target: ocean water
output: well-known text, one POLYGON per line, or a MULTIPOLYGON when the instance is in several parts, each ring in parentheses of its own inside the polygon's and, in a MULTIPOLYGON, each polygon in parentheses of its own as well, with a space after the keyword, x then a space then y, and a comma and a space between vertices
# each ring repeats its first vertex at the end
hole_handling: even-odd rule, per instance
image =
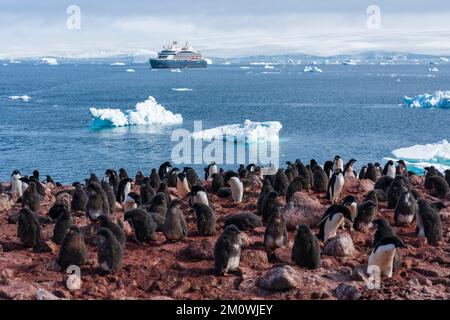
MULTIPOLYGON (((403 97, 450 89, 450 64, 438 65, 440 72, 428 72, 429 65, 321 65, 322 73, 303 73, 303 66, 287 65, 268 70, 261 66, 253 66, 249 69, 241 69, 241 65, 211 65, 207 69, 176 72, 165 70, 152 71, 146 64, 115 66, 107 64, 62 64, 54 66, 23 63, 14 65, 0 65, 0 181, 8 180, 12 171, 18 169, 25 175, 37 168, 44 174, 51 174, 55 180, 68 183, 85 178, 92 172, 102 175, 106 168, 126 168, 131 176, 141 169, 147 176, 152 168, 171 158, 171 151, 176 142, 170 141, 173 129, 183 128, 193 131, 193 120, 202 120, 204 129, 243 122, 247 119, 254 121, 278 121, 284 126, 280 132, 281 143, 280 147, 281 163, 299 158, 306 162, 314 157, 320 164, 338 154, 346 160, 353 158, 358 160, 357 167, 368 162, 383 161, 383 157, 393 157, 392 151, 399 148, 437 142, 450 137, 450 109, 414 109, 401 106, 403 97), (92 117, 89 112, 90 107, 131 109, 139 102, 145 101, 151 95, 168 110, 183 115, 183 124, 168 126, 137 126, 94 130, 89 127, 92 117), (8 96, 30 96, 28 103, 8 96), (125 72, 132 68, 136 72, 125 72), (171 88, 185 88, 176 91, 171 88)), ((237 165, 222 166, 236 169, 237 165)), ((198 170, 204 165, 193 165, 198 170)))

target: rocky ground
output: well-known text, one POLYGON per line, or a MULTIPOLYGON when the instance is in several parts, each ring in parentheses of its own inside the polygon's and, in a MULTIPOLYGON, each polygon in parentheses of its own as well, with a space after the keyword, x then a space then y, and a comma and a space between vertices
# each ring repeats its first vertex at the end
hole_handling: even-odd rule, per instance
MULTIPOLYGON (((17 225, 8 223, 8 217, 20 210, 20 206, 6 194, 0 195, 0 299, 210 299, 434 299, 450 299, 450 197, 443 200, 449 207, 441 211, 444 237, 438 246, 429 246, 425 240, 415 237, 415 225, 394 228, 409 248, 401 250, 402 262, 401 267, 391 279, 382 278, 381 289, 368 289, 364 272, 372 245, 373 232, 364 233, 346 230, 341 230, 338 238, 334 240, 339 248, 329 248, 336 244, 322 244, 322 263, 320 269, 311 271, 300 268, 291 262, 291 251, 295 230, 289 230, 289 244, 287 248, 277 250, 277 261, 269 262, 263 243, 264 227, 243 234, 244 241, 239 272, 221 277, 213 276, 213 248, 216 239, 223 229, 224 218, 232 214, 242 212, 255 212, 259 189, 255 186, 238 205, 210 194, 212 206, 218 218, 217 235, 213 237, 197 236, 194 218, 186 203, 182 208, 189 224, 190 234, 185 242, 166 243, 164 235, 158 234, 156 241, 150 245, 139 246, 131 241, 127 241, 123 267, 116 275, 102 275, 98 269, 96 251, 91 234, 93 230, 87 218, 80 214, 74 218, 77 225, 82 226, 89 244, 89 263, 81 268, 82 287, 76 291, 67 289, 65 278, 66 274, 60 271, 56 263, 59 247, 50 241, 54 225, 47 225, 43 229, 47 252, 35 252, 31 249, 24 249, 16 235, 17 225)), ((323 194, 303 192, 295 195, 297 206, 306 212, 300 222, 314 223, 328 205, 323 194)), ((342 196, 353 194, 360 200, 374 186, 371 181, 346 180, 346 190, 342 196)), ((55 200, 55 194, 62 189, 49 190, 39 214, 45 215, 55 200)), ((380 203, 379 216, 387 219, 393 224, 393 210, 386 209, 386 203, 380 203)), ((412 180, 417 190, 427 198, 433 200, 424 190, 422 176, 412 180)), ((116 218, 124 217, 120 206, 114 214, 116 218)), ((176 198, 176 190, 170 191, 176 198)))

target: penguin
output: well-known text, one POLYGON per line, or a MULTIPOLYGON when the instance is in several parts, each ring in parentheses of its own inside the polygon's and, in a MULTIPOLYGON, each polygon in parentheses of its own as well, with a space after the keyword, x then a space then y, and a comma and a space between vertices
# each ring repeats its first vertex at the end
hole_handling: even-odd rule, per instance
POLYGON ((140 244, 145 243, 149 243, 157 238, 155 234, 157 228, 157 224, 153 219, 151 214, 140 208, 127 211, 124 216, 124 220, 128 222, 132 228, 134 233, 134 241, 140 244))
POLYGON ((220 198, 227 198, 231 197, 232 193, 231 188, 229 187, 221 187, 217 192, 217 196, 220 198))
POLYGON ((161 180, 155 168, 151 170, 150 179, 150 185, 151 185, 153 189, 158 189, 161 182, 161 180))
POLYGON ((88 185, 93 182, 98 183, 100 183, 97 176, 96 177, 95 173, 91 173, 89 178, 86 181, 86 185, 88 185))
POLYGON ((254 163, 250 163, 252 164, 247 165, 246 170, 247 168, 247 171, 251 174, 255 174, 256 165, 254 163))
POLYGON ((449 184, 450 186, 450 169, 446 169, 448 170, 445 170, 444 175, 445 173, 444 177, 448 185, 449 184))
POLYGON ((262 215, 262 210, 264 199, 270 192, 274 191, 272 185, 269 180, 265 180, 267 179, 263 180, 263 184, 257 201, 257 213, 258 215, 262 215))
POLYGON ((198 180, 198 177, 196 171, 193 169, 189 167, 184 167, 183 172, 184 173, 189 184, 189 186, 195 185, 198 180))
POLYGON ((239 178, 235 177, 231 177, 229 181, 230 186, 232 195, 231 196, 233 200, 233 201, 238 203, 242 202, 243 196, 243 185, 242 181, 239 178))
POLYGON ((287 190, 289 186, 289 182, 288 178, 285 173, 283 169, 278 169, 277 173, 276 173, 273 187, 275 191, 276 191, 281 195, 286 195, 287 190))
POLYGON ((234 225, 241 231, 251 231, 256 228, 264 226, 263 225, 260 217, 250 212, 245 212, 243 213, 233 214, 225 219, 224 224, 226 226, 230 225, 234 225))
POLYGON ((52 186, 56 186, 56 183, 50 175, 46 175, 46 184, 51 184, 52 186))
POLYGON ((323 168, 317 165, 314 167, 313 180, 314 180, 313 189, 314 192, 319 193, 327 192, 328 182, 329 184, 329 179, 327 174, 323 168))
POLYGON ((73 265, 81 267, 81 266, 86 264, 88 260, 88 252, 86 244, 84 240, 83 234, 76 225, 72 225, 64 237, 60 249, 57 260, 58 265, 60 266, 62 271, 65 271, 68 267, 73 265))
POLYGON ((56 222, 53 230, 53 234, 52 241, 55 243, 60 245, 62 242, 66 233, 68 232, 73 223, 72 217, 70 212, 66 207, 56 222))
POLYGON ((126 179, 129 179, 129 177, 125 169, 124 168, 120 168, 119 171, 119 181, 126 179))
POLYGON ((177 177, 177 191, 181 198, 183 198, 187 195, 188 195, 190 191, 190 187, 187 179, 184 173, 179 173, 177 177))
POLYGON ((217 240, 215 244, 214 251, 214 270, 215 274, 219 276, 224 274, 228 272, 232 272, 238 270, 240 261, 241 250, 242 242, 240 231, 235 225, 228 225, 224 230, 217 240))
POLYGON ((345 180, 341 169, 336 169, 328 183, 327 192, 326 198, 331 201, 332 204, 336 203, 344 186, 345 180))
POLYGON ((317 165, 318 167, 318 164, 316 160, 315 159, 311 159, 309 165, 310 163, 310 168, 314 169, 317 165))
POLYGON ((108 273, 114 273, 120 270, 122 265, 123 253, 123 248, 117 239, 110 230, 105 228, 101 228, 97 233, 97 251, 98 263, 101 270, 108 273))
POLYGON ((36 188, 36 184, 34 182, 30 182, 27 189, 23 192, 22 198, 22 202, 24 206, 24 207, 28 207, 29 209, 37 214, 39 212, 40 208, 40 196, 37 192, 36 188))
POLYGON ((383 175, 383 173, 382 175, 383 169, 381 167, 380 163, 376 162, 374 165, 375 170, 376 174, 376 179, 377 179, 383 175))
POLYGON ((143 182, 144 178, 145 178, 142 172, 140 171, 139 170, 136 174, 134 182, 134 184, 140 186, 143 182))
POLYGON ((354 222, 352 218, 350 210, 346 206, 342 205, 332 204, 326 211, 318 224, 319 230, 318 238, 325 241, 325 242, 329 239, 335 237, 339 228, 344 222, 346 217, 352 224, 354 222))
POLYGON ((430 194, 435 197, 440 198, 442 198, 446 196, 449 191, 449 186, 447 182, 443 177, 436 175, 435 176, 431 176, 425 179, 425 187, 431 191, 430 194))
POLYGON ((201 203, 207 206, 209 206, 209 202, 208 197, 206 190, 203 186, 197 185, 193 185, 195 186, 192 186, 190 194, 192 198, 192 204, 199 203, 201 203))
POLYGON ((177 168, 172 168, 168 174, 167 175, 167 183, 168 187, 175 188, 177 187, 177 176, 179 172, 179 169, 177 168))
POLYGON ((304 178, 300 176, 296 176, 289 185, 285 194, 286 194, 286 203, 288 203, 291 199, 293 195, 297 192, 303 191, 302 190, 303 186, 304 178))
MULTIPOLYGON (((84 190, 82 185, 80 183, 76 184, 75 189, 72 196, 71 206, 71 210, 74 211, 81 211, 86 212, 86 209, 88 201, 88 196, 84 190)), ((114 200, 115 202, 115 197, 114 200)))
MULTIPOLYGON (((358 214, 358 205, 357 201, 355 197, 351 195, 344 197, 342 204, 343 205, 348 208, 351 214, 352 219, 354 222, 358 214)), ((353 228, 353 224, 350 220, 346 219, 345 220, 345 225, 349 226, 351 230, 353 228)))
POLYGON ((109 214, 109 204, 106 193, 105 193, 98 182, 94 182, 89 184, 88 189, 88 201, 86 209, 86 213, 88 217, 92 221, 96 221, 99 215, 105 215, 109 214))
POLYGON ((385 175, 377 179, 377 180, 374 186, 374 189, 382 189, 385 193, 394 180, 395 176, 393 177, 385 175))
POLYGON ((416 218, 416 222, 417 226, 416 230, 419 237, 426 237, 429 244, 434 245, 438 244, 442 237, 442 225, 439 214, 435 209, 433 209, 425 199, 418 199, 418 208, 416 218))
POLYGON ((108 182, 111 186, 113 188, 114 194, 117 194, 118 187, 119 181, 120 183, 119 177, 116 171, 112 169, 107 169, 105 173, 105 176, 103 180, 108 182))
POLYGON ((118 189, 116 195, 116 200, 121 204, 123 204, 125 201, 128 195, 131 191, 132 183, 132 179, 128 178, 125 178, 119 181, 118 189))
POLYGON ((374 202, 369 200, 362 203, 358 205, 358 213, 355 219, 354 220, 353 226, 356 231, 362 231, 367 230, 372 227, 372 222, 375 218, 377 214, 377 206, 374 202))
POLYGON ((263 223, 266 223, 271 215, 277 210, 277 208, 281 206, 281 205, 277 197, 278 197, 278 193, 276 191, 272 191, 265 197, 262 206, 262 217, 263 223))
POLYGON ((212 178, 214 174, 218 173, 218 168, 215 162, 211 162, 205 169, 205 180, 207 181, 211 181, 214 179, 212 178))
POLYGON ((162 216, 157 213, 153 212, 151 212, 149 213, 152 219, 156 224, 156 231, 159 232, 163 232, 163 226, 165 221, 165 217, 162 216))
POLYGON ((67 210, 66 206, 63 204, 54 204, 50 209, 48 213, 48 215, 52 221, 56 221, 59 218, 63 212, 67 210))
POLYGON ((168 209, 170 206, 172 201, 172 197, 171 196, 168 188, 165 182, 161 182, 160 186, 157 191, 157 193, 161 193, 165 194, 166 200, 166 204, 168 209))
POLYGON ((391 177, 392 179, 395 178, 396 174, 396 168, 394 162, 391 160, 389 160, 386 164, 383 170, 382 175, 385 176, 391 177))
POLYGON ((123 208, 125 212, 129 210, 137 208, 141 203, 140 197, 139 194, 138 194, 134 192, 130 192, 127 196, 123 204, 123 208))
POLYGON ((220 188, 224 187, 224 178, 221 174, 217 173, 216 173, 212 175, 212 184, 211 186, 214 193, 217 193, 220 188))
POLYGON ((116 206, 116 197, 114 193, 113 187, 106 181, 102 181, 101 186, 103 190, 106 194, 108 202, 109 210, 109 214, 113 214, 116 206))
POLYGON ((215 215, 213 211, 209 206, 201 202, 197 202, 193 204, 193 209, 195 213, 196 219, 197 230, 200 235, 205 236, 211 236, 215 235, 216 231, 216 220, 215 215))
POLYGON ((163 217, 165 217, 167 212, 167 201, 166 197, 164 193, 156 193, 152 198, 149 205, 145 206, 147 212, 154 212, 158 214, 163 217))
POLYGON ((328 160, 324 164, 323 169, 326 173, 328 178, 330 178, 333 172, 333 162, 328 160))
POLYGON ((443 209, 448 207, 442 202, 440 201, 430 202, 430 207, 432 208, 438 212, 439 212, 443 209))
POLYGON ((29 179, 29 181, 34 183, 35 184, 37 193, 42 197, 46 196, 45 195, 45 188, 44 186, 36 177, 32 176, 29 179))
POLYGON ((19 238, 24 245, 29 248, 35 248, 40 243, 41 239, 41 227, 36 214, 28 208, 23 208, 19 214, 18 223, 17 234, 19 238))
POLYGON ((280 209, 278 209, 275 213, 270 216, 267 223, 264 236, 264 243, 266 247, 269 251, 273 251, 278 248, 282 248, 287 246, 288 242, 288 236, 286 222, 285 218, 280 209))
POLYGON ((380 276, 386 276, 391 279, 394 269, 394 259, 397 252, 397 248, 406 248, 406 246, 403 242, 399 237, 394 235, 395 236, 386 236, 379 240, 376 244, 368 259, 368 266, 367 273, 370 274, 373 272, 373 267, 377 267, 380 273, 380 276))
POLYGON ((372 180, 372 181, 376 182, 377 178, 377 172, 375 167, 373 163, 368 163, 365 176, 364 179, 368 180, 372 180))
POLYGON ((229 170, 225 172, 223 176, 224 176, 224 179, 225 185, 229 185, 229 181, 232 177, 236 177, 239 178, 239 174, 233 171, 233 170, 229 170))
POLYGON ((386 192, 387 202, 387 207, 390 209, 394 209, 397 204, 398 199, 403 189, 403 187, 405 187, 410 191, 411 191, 411 187, 408 179, 401 175, 397 175, 394 179, 390 186, 388 187, 386 192))
POLYGON ((344 172, 344 165, 343 161, 339 155, 336 155, 334 159, 332 168, 332 172, 335 172, 336 169, 341 169, 342 172, 344 172))
POLYGON ((417 207, 417 203, 415 198, 406 186, 402 186, 401 192, 394 210, 394 220, 396 225, 400 225, 409 224, 413 222, 416 216, 417 207))
POLYGON ((344 167, 343 171, 344 173, 344 177, 356 177, 353 167, 353 165, 358 161, 354 159, 350 159, 352 160, 348 161, 344 167))
POLYGON ((398 164, 396 168, 396 174, 398 175, 402 175, 407 177, 408 175, 408 170, 406 164, 403 160, 398 160, 397 162, 398 164))
POLYGON ((374 247, 383 237, 388 236, 392 236, 396 235, 394 230, 390 224, 387 219, 382 218, 378 218, 380 219, 375 219, 372 223, 375 228, 376 228, 376 232, 374 234, 373 243, 374 247))
POLYGON ((286 163, 289 163, 287 168, 286 168, 284 172, 287 178, 289 183, 293 181, 293 179, 294 179, 298 176, 298 172, 295 166, 293 166, 289 161, 286 163))
POLYGON ((188 227, 183 213, 180 209, 181 203, 182 202, 178 200, 173 200, 171 206, 167 212, 164 223, 163 230, 165 236, 168 241, 183 241, 188 234, 188 227))
POLYGON ((294 242, 292 250, 292 261, 301 267, 312 269, 316 269, 320 268, 321 260, 321 251, 319 242, 316 236, 313 234, 308 226, 303 224, 298 226, 296 233, 294 242))
POLYGON ((158 172, 159 178, 160 176, 160 180, 164 180, 166 177, 171 167, 173 166, 169 163, 171 162, 164 162, 164 163, 160 165, 158 172))
POLYGON ((362 180, 366 178, 365 177, 367 172, 367 166, 365 165, 361 167, 358 177, 358 179, 362 180))
POLYGON ((295 161, 295 165, 296 167, 298 172, 298 176, 300 176, 304 178, 303 189, 308 190, 311 188, 314 183, 313 178, 313 174, 310 170, 306 168, 302 162, 298 159, 295 161))
POLYGON ((126 240, 126 236, 124 231, 121 226, 120 226, 112 221, 109 216, 104 215, 100 215, 102 216, 99 216, 98 221, 100 224, 101 228, 104 228, 109 229, 123 247, 125 246, 126 240))
POLYGON ((151 187, 149 178, 145 177, 140 187, 140 193, 141 201, 142 205, 145 205, 149 204, 151 199, 155 193, 154 189, 151 187))

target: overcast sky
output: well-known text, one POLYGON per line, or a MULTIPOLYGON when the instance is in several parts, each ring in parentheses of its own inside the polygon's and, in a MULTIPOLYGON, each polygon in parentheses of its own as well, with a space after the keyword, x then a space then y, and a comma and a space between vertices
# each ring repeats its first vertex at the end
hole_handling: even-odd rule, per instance
POLYGON ((56 55, 108 52, 128 53, 143 49, 157 51, 170 40, 189 41, 206 55, 226 57, 291 51, 322 55, 359 52, 369 50, 389 50, 450 55, 450 1, 440 0, 419 1, 415 0, 257 0, 171 0, 167 1, 143 0, 126 1, 112 0, 0 0, 0 57, 56 55), (81 30, 69 30, 65 23, 70 15, 65 12, 71 4, 78 5, 81 10, 81 30), (370 15, 366 12, 368 5, 377 5, 381 10, 380 30, 368 28, 366 22, 370 15))

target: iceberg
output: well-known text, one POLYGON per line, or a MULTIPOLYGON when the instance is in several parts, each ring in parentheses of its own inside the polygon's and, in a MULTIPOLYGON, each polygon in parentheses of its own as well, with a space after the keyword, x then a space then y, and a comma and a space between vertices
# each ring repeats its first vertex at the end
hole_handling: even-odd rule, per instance
POLYGON ((192 90, 194 89, 189 88, 172 88, 173 91, 182 92, 194 91, 192 90))
POLYGON ((170 72, 175 73, 181 73, 182 72, 181 69, 177 68, 179 69, 170 69, 170 72))
POLYGON ((13 96, 9 96, 9 99, 14 100, 21 100, 25 102, 27 102, 32 98, 27 95, 17 96, 19 95, 15 95, 13 96))
POLYGON ((311 73, 317 73, 315 72, 321 73, 322 71, 323 70, 315 66, 305 66, 303 72, 308 73, 308 72, 311 73))
POLYGON ((450 91, 437 91, 432 94, 428 94, 418 95, 414 97, 410 97, 406 96, 403 99, 407 106, 414 108, 433 108, 431 107, 440 108, 450 108, 450 91))
POLYGON ((158 104, 154 97, 150 96, 146 101, 137 103, 134 109, 130 110, 122 111, 119 109, 114 109, 108 108, 104 109, 90 108, 90 112, 93 117, 90 127, 93 128, 118 127, 141 125, 169 125, 182 123, 184 118, 179 114, 175 114, 170 111, 165 109, 162 105, 158 104))
POLYGON ((126 64, 123 62, 115 62, 110 64, 112 66, 123 66, 126 64))
POLYGON ((128 69, 124 71, 131 73, 135 72, 135 70, 133 69, 128 69))
POLYGON ((439 72, 439 69, 435 67, 433 68, 428 68, 428 72, 439 72))
POLYGON ((58 65, 58 61, 56 60, 58 59, 45 57, 41 59, 40 62, 44 64, 53 65, 58 65))
POLYGON ((208 65, 212 65, 213 63, 213 61, 212 60, 208 58, 204 58, 204 59, 207 63, 208 65))
POLYGON ((267 69, 274 69, 274 66, 270 65, 265 65, 264 68, 267 69))
POLYGON ((236 124, 221 126, 192 133, 192 137, 195 139, 202 139, 207 141, 211 141, 217 139, 224 139, 231 138, 238 142, 244 142, 248 143, 252 142, 273 141, 279 140, 279 132, 282 127, 281 123, 277 121, 263 122, 253 122, 250 120, 245 120, 243 124, 236 124))

